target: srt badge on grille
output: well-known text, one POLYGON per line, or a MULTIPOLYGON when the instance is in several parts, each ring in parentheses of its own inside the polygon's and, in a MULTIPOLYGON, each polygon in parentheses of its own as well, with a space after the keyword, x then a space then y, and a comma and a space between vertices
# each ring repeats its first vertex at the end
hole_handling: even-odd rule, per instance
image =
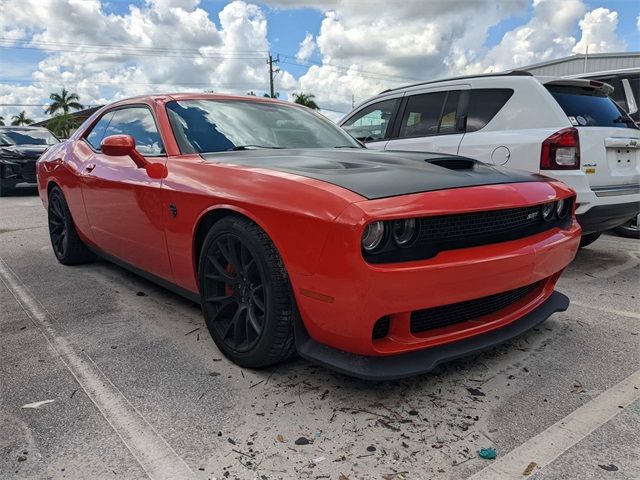
POLYGON ((527 215, 527 220, 534 220, 538 218, 539 212, 535 211, 537 212, 533 212, 527 215))

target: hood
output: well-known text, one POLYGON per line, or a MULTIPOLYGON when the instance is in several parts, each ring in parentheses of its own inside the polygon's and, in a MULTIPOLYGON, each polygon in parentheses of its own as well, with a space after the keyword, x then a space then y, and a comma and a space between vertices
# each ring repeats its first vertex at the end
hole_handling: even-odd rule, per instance
POLYGON ((50 145, 11 145, 9 146, 0 146, 0 161, 5 160, 10 160, 16 162, 36 161, 49 146, 50 145))
POLYGON ((202 154, 207 162, 223 163, 290 173, 319 180, 342 187, 369 199, 376 199, 422 192, 484 185, 540 181, 548 181, 544 176, 494 167, 465 157, 441 154, 368 150, 364 149, 262 149, 202 154))

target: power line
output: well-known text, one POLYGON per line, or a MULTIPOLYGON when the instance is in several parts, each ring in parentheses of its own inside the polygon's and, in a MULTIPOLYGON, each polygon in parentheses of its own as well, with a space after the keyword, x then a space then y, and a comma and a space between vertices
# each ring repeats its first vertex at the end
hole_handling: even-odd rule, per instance
MULTIPOLYGON (((79 53, 103 55, 122 55, 146 57, 181 58, 213 58, 247 60, 258 60, 264 58, 269 52, 258 50, 227 50, 215 49, 203 52, 199 49, 159 47, 136 47, 112 44, 96 44, 61 42, 17 40, 6 37, 0 37, 0 48, 35 50, 43 50, 52 52, 79 53), (97 50, 102 48, 116 49, 120 52, 97 50), (12 45, 19 42, 22 46, 12 45), (63 47, 82 47, 78 48, 60 48, 63 47)), ((417 78, 386 74, 332 64, 327 62, 319 62, 308 60, 300 62, 297 58, 295 62, 285 60, 281 62, 294 66, 320 66, 327 69, 381 81, 392 81, 396 82, 407 81, 422 81, 417 78)), ((289 58, 295 60, 295 55, 273 52, 285 59, 289 58)))

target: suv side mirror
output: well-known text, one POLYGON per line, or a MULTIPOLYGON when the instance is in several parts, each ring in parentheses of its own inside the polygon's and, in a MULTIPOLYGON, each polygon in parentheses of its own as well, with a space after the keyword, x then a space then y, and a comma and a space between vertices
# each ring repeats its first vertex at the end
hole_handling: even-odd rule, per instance
POLYGON ((137 150, 135 144, 135 139, 129 135, 112 135, 103 139, 101 143, 101 150, 105 155, 112 156, 129 156, 134 162, 139 169, 146 166, 148 162, 137 150))

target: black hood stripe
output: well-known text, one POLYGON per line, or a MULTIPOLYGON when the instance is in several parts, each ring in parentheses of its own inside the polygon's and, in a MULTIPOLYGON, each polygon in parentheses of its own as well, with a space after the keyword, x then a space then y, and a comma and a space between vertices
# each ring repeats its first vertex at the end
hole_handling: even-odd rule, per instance
POLYGON ((363 149, 259 149, 201 155, 207 162, 224 163, 275 170, 315 179, 339 186, 356 193, 368 199, 376 199, 422 192, 486 185, 539 181, 544 181, 544 176, 499 168, 458 156, 428 153, 378 151, 363 149))

